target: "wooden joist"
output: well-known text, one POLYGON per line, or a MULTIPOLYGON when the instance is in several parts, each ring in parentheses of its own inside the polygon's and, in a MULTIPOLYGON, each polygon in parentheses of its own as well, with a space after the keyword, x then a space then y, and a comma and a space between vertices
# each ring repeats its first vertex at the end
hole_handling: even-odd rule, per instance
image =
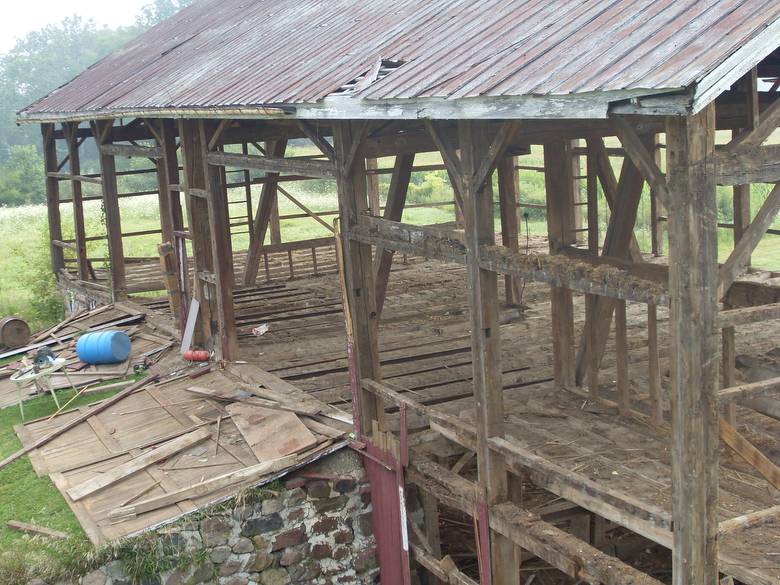
POLYGON ((208 157, 208 164, 216 166, 222 166, 241 169, 249 169, 267 172, 294 174, 312 178, 329 179, 335 178, 336 172, 333 162, 325 161, 269 157, 218 152, 209 152, 208 157))
MULTIPOLYGON (((490 507, 489 520, 491 529, 575 579, 582 579, 607 585, 661 585, 657 580, 611 556, 601 552, 579 539, 551 525, 532 513, 512 503, 504 503, 490 507)), ((409 480, 430 492, 440 501, 469 515, 474 515, 476 487, 474 483, 454 474, 446 468, 426 459, 414 457, 410 463, 409 480)))

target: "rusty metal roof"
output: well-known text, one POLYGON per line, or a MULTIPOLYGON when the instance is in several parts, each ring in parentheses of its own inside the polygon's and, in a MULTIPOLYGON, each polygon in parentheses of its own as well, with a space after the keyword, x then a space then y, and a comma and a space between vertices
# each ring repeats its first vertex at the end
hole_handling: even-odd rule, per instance
MULTIPOLYGON (((511 111, 514 98, 528 97, 534 108, 556 112, 554 104, 595 101, 599 107, 582 109, 587 118, 603 105, 632 97, 686 91, 709 101, 780 45, 780 3, 776 0, 392 0, 201 0, 139 37, 20 113, 20 120, 33 120, 210 111, 237 114, 273 114, 272 107, 306 105, 297 111, 324 117, 367 117, 394 104, 490 104, 492 100, 511 111)), ((406 117, 403 107, 396 115, 406 117)))

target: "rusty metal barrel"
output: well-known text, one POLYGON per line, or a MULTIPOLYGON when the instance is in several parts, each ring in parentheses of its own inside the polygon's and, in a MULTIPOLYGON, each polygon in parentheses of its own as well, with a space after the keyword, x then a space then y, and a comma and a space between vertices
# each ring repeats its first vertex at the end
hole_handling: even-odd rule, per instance
POLYGON ((29 325, 23 320, 17 317, 7 317, 0 320, 0 346, 4 346, 11 349, 24 346, 29 343, 31 336, 31 331, 29 325))

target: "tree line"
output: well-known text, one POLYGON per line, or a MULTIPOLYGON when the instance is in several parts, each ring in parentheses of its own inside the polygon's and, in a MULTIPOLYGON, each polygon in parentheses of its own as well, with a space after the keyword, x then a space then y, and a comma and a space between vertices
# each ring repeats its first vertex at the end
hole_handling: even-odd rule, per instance
MULTIPOLYGON (((115 28, 97 25, 94 20, 73 16, 28 34, 19 40, 11 50, 0 56, 0 206, 13 206, 45 202, 45 197, 41 137, 39 125, 16 125, 16 112, 69 81, 85 69, 147 29, 158 24, 194 0, 155 0, 142 8, 134 23, 115 28)), ((83 163, 85 171, 95 164, 94 156, 86 155, 83 163)))

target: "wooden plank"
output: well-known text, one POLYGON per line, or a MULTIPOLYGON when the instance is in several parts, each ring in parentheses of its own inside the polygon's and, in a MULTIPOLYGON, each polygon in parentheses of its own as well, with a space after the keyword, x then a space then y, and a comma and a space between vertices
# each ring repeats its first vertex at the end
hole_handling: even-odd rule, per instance
POLYGON ((622 415, 626 416, 630 413, 631 407, 630 385, 629 372, 629 358, 627 328, 626 309, 626 301, 617 301, 615 304, 615 335, 616 353, 617 387, 619 410, 622 415))
POLYGON ((780 490, 780 468, 776 465, 765 455, 742 435, 724 419, 720 417, 719 422, 720 437, 723 441, 772 485, 775 489, 780 490))
POLYGON ((43 436, 0 462, 0 469, 23 456, 45 445, 55 438, 103 411, 110 407, 142 388, 157 381, 158 377, 156 375, 149 378, 143 379, 112 397, 104 401, 57 429, 43 436))
POLYGON ((226 409, 254 454, 260 462, 272 460, 302 451, 317 444, 317 439, 295 414, 287 411, 269 409, 249 404, 236 403, 228 405, 226 409))
POLYGON ((716 582, 718 578, 718 479, 719 467, 718 446, 718 390, 719 356, 715 325, 717 317, 717 219, 715 178, 710 169, 714 153, 715 131, 715 106, 710 106, 695 116, 667 119, 668 184, 670 193, 669 212, 669 260, 671 363, 673 521, 675 530, 673 553, 674 582, 678 585, 697 585, 716 582))
POLYGON ((101 185, 103 181, 102 177, 85 176, 80 174, 56 172, 47 172, 47 177, 60 180, 82 183, 84 182, 101 185))
POLYGON ((78 501, 94 493, 113 485, 134 474, 139 472, 156 463, 190 447, 210 437, 212 432, 207 428, 200 428, 188 434, 179 437, 109 470, 67 490, 68 496, 74 501, 78 501))
POLYGON ((719 328, 733 327, 747 324, 780 319, 780 303, 770 303, 772 304, 761 305, 753 307, 745 307, 737 309, 724 310, 719 313, 718 324, 719 328))
POLYGON ((660 366, 660 356, 658 340, 658 329, 657 306, 653 304, 648 304, 648 323, 647 327, 648 345, 648 371, 649 391, 651 410, 651 421, 655 424, 660 426, 663 422, 663 412, 664 412, 661 380, 662 376, 660 366))
MULTIPOLYGON (((405 205, 414 162, 415 155, 400 155, 396 157, 383 218, 387 220, 394 221, 401 221, 405 205)), ((373 268, 376 285, 376 305, 378 314, 381 315, 385 300, 394 254, 394 250, 377 246, 373 262, 373 268)))
POLYGON ((123 521, 136 516, 190 499, 204 496, 219 490, 244 482, 257 480, 295 464, 297 460, 297 456, 291 456, 265 462, 221 475, 187 487, 128 506, 118 508, 109 512, 109 518, 115 521, 123 521))
POLYGON ((735 246, 730 256, 720 269, 720 282, 718 288, 718 299, 723 298, 749 260, 751 254, 773 222, 780 208, 780 182, 772 190, 756 215, 753 221, 744 233, 742 238, 735 246))
POLYGON ((7 522, 7 527, 13 530, 36 536, 42 536, 58 540, 65 540, 72 536, 65 532, 18 521, 12 520, 7 522))
POLYGON ((295 174, 311 178, 332 179, 337 175, 333 163, 319 160, 293 159, 270 156, 247 155, 219 152, 209 152, 207 162, 211 165, 229 167, 233 168, 258 170, 266 172, 295 174))

